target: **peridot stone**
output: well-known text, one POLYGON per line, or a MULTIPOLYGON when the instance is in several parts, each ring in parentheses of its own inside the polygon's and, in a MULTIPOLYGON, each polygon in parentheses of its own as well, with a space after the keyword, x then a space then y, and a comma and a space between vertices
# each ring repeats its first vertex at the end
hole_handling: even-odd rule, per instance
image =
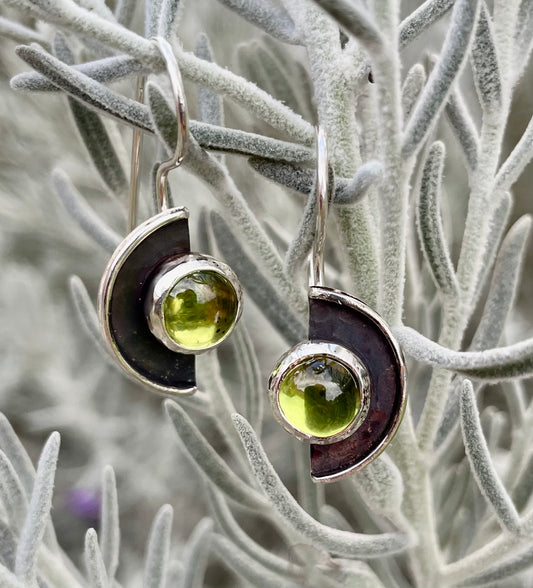
POLYGON ((360 391, 356 379, 342 363, 328 356, 317 355, 305 358, 285 374, 279 388, 279 406, 286 420, 295 428, 305 434, 320 438, 329 437, 345 430, 355 420, 360 408, 360 391))
POLYGON ((182 347, 192 350, 206 349, 213 346, 224 338, 235 322, 238 310, 238 300, 237 295, 229 280, 217 272, 207 270, 190 273, 176 282, 169 293, 163 301, 162 308, 165 329, 170 338, 182 347))

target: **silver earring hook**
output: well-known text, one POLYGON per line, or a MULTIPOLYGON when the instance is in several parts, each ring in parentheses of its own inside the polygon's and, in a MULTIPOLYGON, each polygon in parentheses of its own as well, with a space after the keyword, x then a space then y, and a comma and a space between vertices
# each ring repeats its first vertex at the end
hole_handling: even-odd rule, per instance
MULTIPOLYGON (((170 159, 159 164, 156 173, 156 184, 158 213, 169 209, 168 185, 168 173, 181 165, 186 153, 186 144, 189 126, 186 102, 182 79, 178 65, 170 44, 163 37, 154 37, 154 41, 164 59, 168 73, 177 119, 177 137, 175 151, 170 159)), ((143 134, 140 128, 135 128, 133 133, 131 158, 129 212, 128 225, 130 233, 137 225, 137 208, 139 184, 140 155, 142 147, 143 134)), ((144 103, 144 93, 145 75, 141 75, 137 78, 136 101, 144 103)))
POLYGON ((327 140, 326 132, 322 127, 318 126, 316 130, 317 167, 316 182, 316 209, 317 215, 315 236, 313 243, 311 263, 311 286, 322 286, 324 282, 324 254, 326 234, 326 230, 329 202, 329 168, 328 163, 327 140))
POLYGON ((176 58, 168 41, 161 37, 155 37, 154 39, 165 61, 175 107, 177 122, 177 137, 175 151, 170 159, 162 162, 158 167, 156 174, 156 183, 158 206, 159 213, 169 208, 169 200, 167 186, 168 181, 167 176, 170 171, 180 166, 186 154, 186 144, 189 126, 186 102, 182 79, 176 58))

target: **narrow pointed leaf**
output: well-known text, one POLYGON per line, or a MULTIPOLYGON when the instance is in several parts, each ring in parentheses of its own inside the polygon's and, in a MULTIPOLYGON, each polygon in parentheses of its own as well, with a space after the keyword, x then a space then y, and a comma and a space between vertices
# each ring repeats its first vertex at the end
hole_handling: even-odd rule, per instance
POLYGON ((477 130, 464 102, 459 92, 456 90, 451 92, 446 107, 446 114, 456 137, 460 144, 467 164, 470 170, 475 169, 478 160, 479 140, 477 130))
MULTIPOLYGON (((219 126, 224 126, 223 102, 221 97, 208 88, 200 87, 198 91, 198 98, 199 120, 206 123, 219 126)), ((198 37, 196 45, 195 55, 201 59, 212 62, 213 60, 212 50, 209 39, 205 33, 201 33, 198 37)))
POLYGON ((400 533, 384 533, 380 535, 366 535, 341 531, 323 525, 314 519, 303 510, 282 483, 267 457, 255 434, 245 419, 239 415, 234 415, 234 423, 239 433, 250 462, 258 481, 273 505, 278 511, 287 525, 297 531, 305 538, 312 541, 314 546, 339 555, 354 558, 376 558, 387 554, 400 553, 408 547, 410 540, 407 535, 400 533))
POLYGON ((250 582, 254 587, 261 588, 299 588, 303 585, 298 584, 271 572, 263 567, 261 564, 237 547, 227 538, 214 533, 213 540, 213 550, 219 557, 221 561, 230 569, 250 582))
POLYGON ((89 529, 86 534, 85 539, 85 545, 84 556, 91 588, 108 588, 109 584, 104 564, 98 543, 97 535, 94 529, 89 529))
POLYGON ((166 579, 169 556, 171 532, 173 516, 173 508, 168 504, 161 507, 154 519, 150 532, 145 562, 143 588, 164 588, 166 579))
POLYGON ((283 576, 288 576, 293 575, 295 566, 288 561, 272 553, 255 542, 238 524, 232 514, 229 507, 221 494, 212 485, 208 485, 207 489, 210 508, 219 526, 226 536, 240 549, 263 566, 268 569, 283 576))
POLYGON ((60 435, 55 431, 49 438, 42 451, 39 461, 27 516, 22 530, 17 548, 15 567, 15 573, 18 579, 30 586, 35 583, 37 575, 37 554, 43 537, 50 513, 55 473, 60 443, 60 435))
POLYGON ((114 471, 111 466, 106 466, 103 471, 102 480, 102 496, 101 511, 100 534, 100 547, 105 568, 110 582, 113 582, 119 562, 120 538, 119 515, 118 501, 116 483, 114 471))
POLYGON ((164 405, 168 415, 171 420, 182 443, 183 448, 193 464, 230 498, 251 508, 264 507, 266 501, 258 492, 249 486, 238 477, 208 442, 185 412, 177 403, 167 400, 164 405))
POLYGON ((477 17, 478 0, 456 0, 451 21, 438 62, 433 69, 405 130, 402 152, 405 159, 413 156, 421 146, 424 140, 435 123, 438 115, 444 106, 453 82, 462 70, 473 34, 473 30, 477 17))
POLYGON ((487 111, 494 111, 501 108, 502 98, 502 80, 492 25, 491 19, 485 4, 482 3, 479 17, 472 46, 472 66, 475 84, 482 107, 487 111))
POLYGON ((486 441, 483 435, 472 384, 469 380, 464 380, 461 398, 461 426, 466 453, 468 457, 472 471, 481 492, 494 511, 500 524, 511 533, 518 534, 521 530, 520 519, 510 497, 498 476, 492 462, 486 441))
POLYGON ((446 297, 457 298, 459 291, 459 287, 444 234, 440 209, 440 194, 445 153, 444 144, 438 140, 431 146, 423 168, 418 205, 416 209, 416 216, 419 236, 425 258, 437 287, 446 297))
POLYGON ((426 74, 423 66, 419 62, 418 64, 413 65, 407 74, 402 89, 402 107, 404 120, 408 120, 413 109, 426 82, 426 74))
POLYGON ((281 41, 292 44, 299 44, 299 38, 294 24, 285 10, 280 6, 268 0, 218 0, 223 4, 236 12, 242 17, 271 35, 281 41))
POLYGON ((181 588, 202 588, 204 585, 204 577, 211 549, 213 530, 213 521, 208 518, 204 518, 197 524, 187 542, 184 555, 184 567, 181 588))
POLYGON ((525 249, 531 230, 531 217, 523 216, 512 226, 503 242, 496 260, 490 288, 480 321, 471 345, 472 350, 481 350, 498 345, 508 316, 514 301, 524 259, 525 249))
POLYGON ((57 194, 68 213, 91 239, 106 251, 112 254, 122 239, 117 233, 107 226, 87 203, 82 196, 76 189, 65 172, 59 169, 55 169, 52 175, 53 184, 57 194))
POLYGON ((401 22, 400 27, 400 48, 402 48, 415 39, 436 21, 446 14, 446 13, 453 5, 455 0, 427 0, 422 4, 401 22))

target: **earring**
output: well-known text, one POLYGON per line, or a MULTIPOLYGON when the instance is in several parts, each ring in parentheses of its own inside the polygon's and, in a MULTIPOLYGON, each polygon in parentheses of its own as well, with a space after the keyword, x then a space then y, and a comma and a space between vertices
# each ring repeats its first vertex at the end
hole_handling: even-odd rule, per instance
MULTIPOLYGON (((177 114, 177 143, 173 156, 159 165, 156 174, 156 185, 158 213, 135 228, 137 203, 139 158, 142 134, 135 129, 133 144, 129 220, 131 231, 115 250, 102 277, 98 297, 98 314, 102 332, 108 348, 121 367, 130 375, 162 392, 173 394, 193 394, 196 389, 194 354, 202 353, 217 346, 228 337, 239 319, 242 308, 242 291, 237 277, 229 266, 209 256, 190 252, 188 212, 184 207, 170 207, 167 185, 169 172, 180 165, 185 155, 188 126, 187 108, 179 68, 169 43, 161 38, 155 38, 166 64, 177 114)), ((138 83, 138 99, 142 101, 144 78, 138 83)))
POLYGON ((400 423, 405 406, 406 370, 401 350, 383 319, 360 300, 344 292, 323 286, 325 237, 328 206, 328 160, 325 131, 317 128, 317 224, 313 246, 309 295, 309 340, 298 343, 280 358, 269 379, 269 394, 274 415, 283 427, 299 439, 309 441, 311 452, 311 476, 316 481, 328 482, 336 480, 361 468, 380 454, 392 438, 400 423))

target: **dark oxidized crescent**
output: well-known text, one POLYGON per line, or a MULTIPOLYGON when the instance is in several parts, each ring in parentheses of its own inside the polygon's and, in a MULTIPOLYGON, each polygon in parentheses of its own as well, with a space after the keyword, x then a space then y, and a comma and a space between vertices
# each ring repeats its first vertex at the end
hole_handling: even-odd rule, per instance
POLYGON ((192 394, 195 390, 195 361, 194 356, 171 351, 153 336, 149 329, 144 310, 143 299, 151 277, 161 265, 170 259, 190 252, 190 247, 187 210, 180 207, 167 210, 147 220, 131 232, 118 247, 109 262, 101 281, 98 299, 98 313, 101 327, 108 347, 126 373, 167 394, 192 394))
POLYGON ((346 439, 325 445, 311 444, 311 474, 314 480, 324 482, 334 481, 361 468, 379 455, 392 438, 401 421, 406 401, 406 371, 402 353, 390 330, 381 317, 361 301, 341 291, 323 287, 313 286, 309 292, 309 339, 330 341, 341 345, 354 352, 364 363, 370 377, 370 403, 367 416, 358 429, 346 439))

